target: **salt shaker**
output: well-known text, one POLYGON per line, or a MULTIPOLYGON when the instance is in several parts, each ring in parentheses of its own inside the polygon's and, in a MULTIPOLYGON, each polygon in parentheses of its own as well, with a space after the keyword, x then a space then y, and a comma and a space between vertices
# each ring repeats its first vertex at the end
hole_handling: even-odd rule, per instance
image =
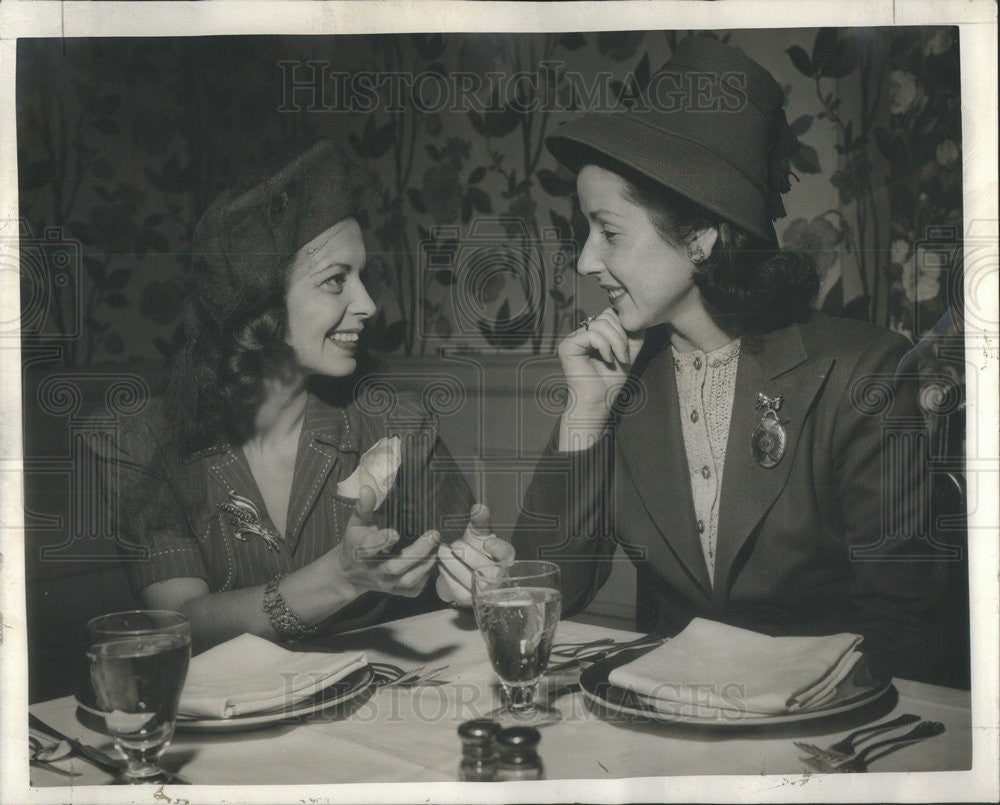
POLYGON ((496 739, 499 747, 499 761, 496 777, 497 781, 543 780, 543 765, 537 751, 541 736, 536 728, 524 726, 516 726, 503 729, 496 739))
POLYGON ((459 726, 458 731, 462 744, 462 756, 459 772, 459 780, 467 782, 487 782, 494 781, 497 769, 496 737, 500 729, 495 721, 484 719, 465 721, 459 726))

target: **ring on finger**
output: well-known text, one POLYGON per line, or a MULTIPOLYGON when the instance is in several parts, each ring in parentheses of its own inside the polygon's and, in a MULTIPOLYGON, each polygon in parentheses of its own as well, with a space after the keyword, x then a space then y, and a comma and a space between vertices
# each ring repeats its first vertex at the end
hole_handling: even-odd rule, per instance
POLYGON ((590 324, 598 317, 595 315, 590 315, 584 319, 579 322, 578 328, 582 328, 585 330, 589 330, 590 324))

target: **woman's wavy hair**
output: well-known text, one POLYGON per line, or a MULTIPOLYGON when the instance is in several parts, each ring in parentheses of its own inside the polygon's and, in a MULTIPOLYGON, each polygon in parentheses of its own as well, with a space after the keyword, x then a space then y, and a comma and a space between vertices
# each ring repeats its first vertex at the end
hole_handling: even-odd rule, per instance
POLYGON ((625 181, 627 198, 645 209, 650 220, 664 239, 678 246, 686 244, 702 229, 709 227, 717 229, 718 237, 710 255, 696 265, 693 279, 714 316, 724 328, 739 335, 758 336, 808 318, 819 289, 819 277, 811 256, 802 253, 784 250, 773 243, 752 234, 652 179, 602 155, 597 155, 588 162, 616 173, 625 181))

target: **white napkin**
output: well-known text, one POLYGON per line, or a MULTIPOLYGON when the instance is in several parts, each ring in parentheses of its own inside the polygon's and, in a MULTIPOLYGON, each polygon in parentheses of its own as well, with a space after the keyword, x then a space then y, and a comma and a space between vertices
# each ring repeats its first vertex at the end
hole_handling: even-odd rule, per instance
POLYGON ((180 702, 179 714, 190 717, 222 719, 284 708, 303 700, 368 664, 364 652, 326 653, 289 651, 263 638, 247 633, 214 647, 191 660, 180 702))
POLYGON ((658 648, 611 672, 608 679, 615 686, 633 691, 658 710, 675 715, 737 718, 743 715, 777 714, 818 707, 834 695, 837 685, 847 677, 862 654, 855 649, 862 637, 847 633, 813 637, 772 637, 697 617, 677 636, 658 648))
POLYGON ((375 492, 376 498, 375 510, 381 506, 395 482, 401 461, 401 439, 397 436, 381 438, 376 444, 361 456, 358 467, 348 478, 338 483, 337 491, 340 496, 353 499, 359 498, 362 486, 369 486, 375 492))

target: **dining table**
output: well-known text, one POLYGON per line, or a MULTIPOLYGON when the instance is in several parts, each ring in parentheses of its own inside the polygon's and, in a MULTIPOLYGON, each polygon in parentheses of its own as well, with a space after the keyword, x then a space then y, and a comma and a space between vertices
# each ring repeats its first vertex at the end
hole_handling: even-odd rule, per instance
MULTIPOLYGON (((278 785, 458 781, 461 746, 457 730, 464 721, 495 714, 502 695, 472 613, 459 609, 443 609, 345 634, 314 640, 298 647, 314 651, 364 650, 370 663, 390 663, 404 669, 446 667, 432 683, 410 687, 386 685, 296 720, 271 722, 244 730, 178 731, 162 757, 162 766, 196 785, 278 785)), ((945 733, 891 753, 871 764, 870 772, 948 771, 972 767, 970 692, 898 678, 875 702, 834 715, 768 725, 665 722, 611 712, 579 688, 579 668, 569 668, 544 678, 539 695, 559 712, 559 719, 541 727, 539 749, 547 780, 575 780, 692 775, 814 775, 796 741, 828 746, 861 726, 909 713, 945 725, 945 733)), ((78 740, 116 754, 101 719, 81 707, 73 695, 29 705, 30 712, 48 725, 78 740)), ((35 787, 96 785, 107 782, 111 776, 75 755, 56 764, 80 776, 69 778, 40 767, 30 769, 30 784, 35 787)), ((566 619, 558 624, 555 644, 611 640, 621 643, 639 637, 636 633, 566 619)))

